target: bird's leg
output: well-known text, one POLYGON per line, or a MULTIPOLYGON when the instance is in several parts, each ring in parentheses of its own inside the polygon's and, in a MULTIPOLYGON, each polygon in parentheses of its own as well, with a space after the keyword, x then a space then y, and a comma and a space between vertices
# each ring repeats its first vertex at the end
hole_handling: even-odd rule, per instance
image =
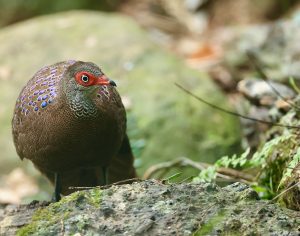
POLYGON ((103 174, 102 179, 102 184, 103 186, 108 184, 108 171, 107 167, 103 166, 102 169, 102 176, 103 174))
POLYGON ((55 172, 54 175, 55 175, 54 184, 54 193, 52 199, 52 201, 57 202, 61 199, 61 195, 60 197, 61 191, 61 178, 59 173, 55 172))

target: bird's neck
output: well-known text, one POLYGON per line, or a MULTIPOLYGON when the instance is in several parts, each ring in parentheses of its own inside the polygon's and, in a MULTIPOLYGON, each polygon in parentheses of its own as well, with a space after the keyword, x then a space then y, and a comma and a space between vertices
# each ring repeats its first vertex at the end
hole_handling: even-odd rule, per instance
POLYGON ((98 110, 95 104, 89 95, 90 94, 86 94, 79 90, 74 90, 66 93, 67 101, 68 104, 71 111, 75 116, 76 118, 83 119, 87 119, 96 117, 98 114, 98 110))

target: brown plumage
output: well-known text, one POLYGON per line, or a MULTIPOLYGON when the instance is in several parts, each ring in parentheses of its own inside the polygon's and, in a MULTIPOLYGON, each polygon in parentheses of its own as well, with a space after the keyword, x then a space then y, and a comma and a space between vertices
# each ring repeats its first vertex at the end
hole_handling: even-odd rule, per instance
POLYGON ((36 167, 56 185, 55 192, 56 200, 59 200, 59 193, 66 194, 72 192, 68 186, 95 186, 135 177, 135 171, 133 167, 133 157, 126 131, 126 113, 119 95, 115 88, 115 83, 107 78, 95 64, 71 60, 44 67, 38 71, 22 90, 17 100, 12 122, 14 143, 21 159, 26 158, 32 161, 36 167))

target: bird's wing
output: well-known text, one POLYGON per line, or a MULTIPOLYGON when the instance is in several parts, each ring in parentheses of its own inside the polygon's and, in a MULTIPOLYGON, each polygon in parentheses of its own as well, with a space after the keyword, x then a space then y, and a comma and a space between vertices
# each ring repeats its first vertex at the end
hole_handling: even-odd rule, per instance
POLYGON ((120 149, 118 153, 112 160, 111 164, 109 168, 108 176, 109 180, 109 183, 112 183, 128 179, 135 178, 136 174, 134 166, 133 167, 134 157, 131 148, 129 140, 127 135, 126 134, 124 138, 120 149))

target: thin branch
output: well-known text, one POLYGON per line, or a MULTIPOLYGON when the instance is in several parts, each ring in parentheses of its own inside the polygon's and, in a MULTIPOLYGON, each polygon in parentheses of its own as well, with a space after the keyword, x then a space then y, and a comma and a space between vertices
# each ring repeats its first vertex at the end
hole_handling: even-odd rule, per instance
POLYGON ((106 189, 112 186, 126 184, 130 184, 134 182, 138 182, 142 181, 141 179, 137 178, 132 178, 130 179, 122 180, 108 185, 100 186, 87 187, 81 186, 70 186, 69 189, 85 190, 89 189, 98 188, 102 189, 106 189))
POLYGON ((273 198, 272 201, 274 201, 287 192, 294 188, 298 185, 300 185, 300 182, 297 182, 297 183, 293 185, 286 189, 282 192, 273 198))
POLYGON ((275 126, 288 128, 293 129, 299 129, 300 127, 298 126, 286 125, 278 123, 274 123, 269 121, 262 120, 251 117, 249 117, 239 113, 233 111, 227 110, 223 108, 213 104, 196 95, 185 88, 181 85, 177 83, 175 83, 176 86, 189 95, 200 101, 205 104, 215 109, 231 115, 243 118, 244 119, 245 119, 258 122, 275 126))

